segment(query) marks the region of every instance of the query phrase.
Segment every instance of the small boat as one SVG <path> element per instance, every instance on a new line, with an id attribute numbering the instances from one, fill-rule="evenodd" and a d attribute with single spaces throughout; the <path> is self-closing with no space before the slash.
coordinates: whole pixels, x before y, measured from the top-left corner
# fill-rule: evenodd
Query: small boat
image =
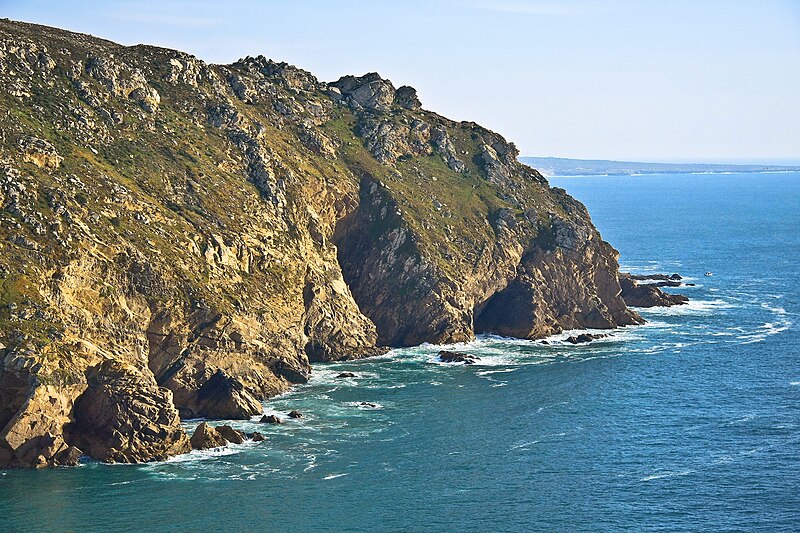
<path id="1" fill-rule="evenodd" d="M 709 277 L 713 276 L 713 273 L 709 271 L 705 273 L 706 278 L 707 277 Z"/>

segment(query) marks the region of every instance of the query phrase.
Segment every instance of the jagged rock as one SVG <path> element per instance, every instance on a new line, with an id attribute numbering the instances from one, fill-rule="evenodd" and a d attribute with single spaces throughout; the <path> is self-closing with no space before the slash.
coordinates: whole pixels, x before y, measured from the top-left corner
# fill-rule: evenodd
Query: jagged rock
<path id="1" fill-rule="evenodd" d="M 674 273 L 670 275 L 664 274 L 650 274 L 640 275 L 630 274 L 630 278 L 634 280 L 641 281 L 657 280 L 662 281 L 678 281 L 682 280 L 682 275 Z"/>
<path id="2" fill-rule="evenodd" d="M 588 343 L 594 340 L 607 337 L 609 336 L 605 334 L 592 334 L 584 333 L 576 336 L 570 336 L 565 340 L 572 344 Z"/>
<path id="3" fill-rule="evenodd" d="M 266 440 L 264 436 L 264 435 L 259 432 L 253 432 L 250 437 L 253 442 L 262 442 Z"/>
<path id="4" fill-rule="evenodd" d="M 254 415 L 260 414 L 263 410 L 262 405 L 247 391 L 239 380 L 228 375 L 223 370 L 218 370 L 197 390 L 197 405 L 191 410 L 199 416 L 217 419 L 240 419 L 245 420 Z"/>
<path id="5" fill-rule="evenodd" d="M 289 418 L 297 419 L 301 419 L 305 416 L 300 412 L 296 410 L 293 410 L 288 414 Z"/>
<path id="6" fill-rule="evenodd" d="M 277 424 L 281 424 L 282 420 L 278 417 L 275 415 L 265 415 L 261 418 L 260 422 L 262 423 Z"/>
<path id="7" fill-rule="evenodd" d="M 76 400 L 73 411 L 75 419 L 67 431 L 68 440 L 93 458 L 108 462 L 144 462 L 164 459 L 174 455 L 187 452 L 190 448 L 189 440 L 180 424 L 179 414 L 172 403 L 172 392 L 158 386 L 152 376 L 133 367 L 117 361 L 107 360 L 89 369 L 87 373 L 87 390 Z"/>
<path id="8" fill-rule="evenodd" d="M 450 169 L 456 172 L 462 173 L 466 170 L 466 166 L 457 156 L 456 151 L 448 135 L 446 129 L 440 125 L 432 129 L 431 140 Z"/>
<path id="9" fill-rule="evenodd" d="M 394 103 L 408 110 L 416 110 L 421 108 L 421 103 L 417 95 L 417 91 L 413 87 L 407 86 L 402 86 L 396 90 L 394 99 Z"/>
<path id="10" fill-rule="evenodd" d="M 619 281 L 621 288 L 621 295 L 627 305 L 635 307 L 645 307 L 668 306 L 681 305 L 686 303 L 690 300 L 686 296 L 678 294 L 669 294 L 662 291 L 654 284 L 647 284 L 639 285 L 636 280 L 632 278 L 630 274 L 624 273 L 620 273 Z"/>
<path id="11" fill-rule="evenodd" d="M 245 438 L 244 433 L 233 428 L 229 425 L 222 425 L 215 428 L 218 433 L 228 442 L 236 444 L 240 444 L 244 442 Z"/>
<path id="12" fill-rule="evenodd" d="M 443 350 L 438 353 L 439 360 L 444 363 L 462 363 L 468 365 L 474 364 L 480 360 L 479 358 L 470 354 L 459 352 L 445 351 Z"/>
<path id="13" fill-rule="evenodd" d="M 348 104 L 356 109 L 366 109 L 379 112 L 386 112 L 390 110 L 395 99 L 395 90 L 390 81 L 382 79 L 378 73 L 370 73 L 360 77 L 347 75 L 329 85 L 339 90 Z"/>
<path id="14" fill-rule="evenodd" d="M 129 98 L 138 102 L 142 107 L 142 108 L 151 113 L 156 112 L 160 103 L 160 95 L 153 87 L 138 87 L 129 93 Z"/>
<path id="15" fill-rule="evenodd" d="M 197 426 L 190 440 L 192 449 L 199 450 L 210 449 L 225 446 L 228 442 L 217 429 L 211 426 L 207 422 L 203 422 Z"/>
<path id="16" fill-rule="evenodd" d="M 319 272 L 309 269 L 303 293 L 306 308 L 305 327 L 308 340 L 305 349 L 310 361 L 330 361 L 379 355 L 386 352 L 386 348 L 375 347 L 377 336 L 374 324 L 360 313 L 353 299 L 352 294 L 342 278 L 340 272 Z"/>

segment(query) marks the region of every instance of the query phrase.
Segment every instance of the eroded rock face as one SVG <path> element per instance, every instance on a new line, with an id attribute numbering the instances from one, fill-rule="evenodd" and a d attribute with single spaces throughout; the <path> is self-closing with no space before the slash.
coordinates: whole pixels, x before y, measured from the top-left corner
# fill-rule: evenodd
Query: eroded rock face
<path id="1" fill-rule="evenodd" d="M 30 387 L 26 386 L 19 392 L 25 396 L 16 400 L 4 396 L 4 406 L 10 410 L 20 409 L 9 418 L 5 417 L 4 426 L 0 434 L 0 465 L 4 467 L 23 468 L 33 468 L 76 465 L 82 454 L 81 450 L 65 441 L 62 432 L 63 426 L 69 422 L 74 398 L 82 391 L 82 387 L 55 388 L 50 386 Z M 4 372 L 2 386 L 3 393 L 13 392 L 14 388 L 8 381 L 8 375 Z"/>
<path id="2" fill-rule="evenodd" d="M 196 404 L 183 406 L 182 409 L 186 412 L 188 417 L 197 416 L 220 419 L 247 419 L 262 412 L 262 405 L 247 392 L 241 382 L 237 379 L 227 375 L 223 370 L 219 370 L 201 385 L 196 394 Z"/>
<path id="3" fill-rule="evenodd" d="M 161 460 L 190 450 L 189 440 L 181 426 L 177 410 L 172 403 L 172 393 L 167 389 L 158 387 L 152 376 L 123 363 L 107 360 L 91 368 L 87 376 L 87 388 L 77 399 L 74 406 L 74 422 L 69 425 L 67 431 L 68 439 L 93 458 L 108 462 L 129 462 L 134 463 Z"/>

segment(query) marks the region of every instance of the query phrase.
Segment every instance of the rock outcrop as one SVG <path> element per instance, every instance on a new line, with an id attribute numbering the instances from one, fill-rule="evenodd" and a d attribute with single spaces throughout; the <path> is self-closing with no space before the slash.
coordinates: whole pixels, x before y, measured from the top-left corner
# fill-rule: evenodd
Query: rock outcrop
<path id="1" fill-rule="evenodd" d="M 108 462 L 144 462 L 164 459 L 190 450 L 189 440 L 180 424 L 178 413 L 172 402 L 172 393 L 166 388 L 158 387 L 153 377 L 119 361 L 107 360 L 87 370 L 87 388 L 77 399 L 73 407 L 73 422 L 66 426 L 66 439 L 77 446 L 91 457 Z"/>
<path id="2" fill-rule="evenodd" d="M 191 437 L 190 442 L 192 449 L 199 450 L 210 449 L 225 446 L 228 442 L 223 436 L 218 429 L 213 427 L 206 422 L 203 422 L 198 425 Z"/>
<path id="3" fill-rule="evenodd" d="M 670 277 L 670 280 L 657 283 L 639 284 L 637 280 L 648 279 L 660 279 L 658 278 L 642 277 L 633 276 L 627 273 L 621 273 L 619 278 L 622 291 L 621 295 L 627 305 L 635 307 L 649 307 L 681 305 L 687 303 L 689 299 L 686 296 L 678 294 L 670 294 L 663 291 L 658 287 L 665 286 L 674 286 L 669 282 L 675 279 Z"/>
<path id="4" fill-rule="evenodd" d="M 468 365 L 477 363 L 480 359 L 473 355 L 460 352 L 446 351 L 439 351 L 438 356 L 439 360 L 444 363 L 460 363 Z"/>
<path id="5" fill-rule="evenodd" d="M 2 20 L 0 28 L 0 415 L 0 466 L 48 466 L 74 463 L 81 454 L 105 461 L 149 461 L 190 449 L 177 417 L 244 419 L 261 414 L 263 401 L 309 379 L 312 362 L 353 359 L 384 353 L 389 346 L 466 341 L 483 332 L 531 339 L 578 327 L 610 328 L 642 321 L 622 300 L 615 249 L 603 241 L 582 205 L 517 160 L 518 150 L 498 134 L 470 122 L 455 122 L 423 108 L 415 90 L 372 74 L 324 83 L 302 69 L 256 56 L 228 65 L 211 65 L 182 52 L 142 45 L 129 47 L 52 28 Z M 205 425 L 195 440 L 212 446 L 217 436 Z"/>
<path id="6" fill-rule="evenodd" d="M 223 425 L 215 427 L 217 431 L 228 443 L 240 444 L 245 441 L 245 437 L 244 433 L 231 427 L 230 425 Z"/>

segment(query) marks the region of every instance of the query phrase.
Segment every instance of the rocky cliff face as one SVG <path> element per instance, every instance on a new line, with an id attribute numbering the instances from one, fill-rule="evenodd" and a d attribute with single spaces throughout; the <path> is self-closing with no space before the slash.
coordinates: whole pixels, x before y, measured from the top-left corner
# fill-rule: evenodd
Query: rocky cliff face
<path id="1" fill-rule="evenodd" d="M 303 69 L 252 56 L 231 65 L 209 65 L 185 53 L 147 46 L 126 47 L 85 35 L 5 20 L 0 22 L 0 355 L 0 466 L 23 467 L 74 464 L 82 453 L 104 461 L 146 462 L 186 451 L 190 447 L 178 417 L 248 418 L 261 412 L 261 401 L 307 379 L 313 362 L 363 357 L 386 351 L 383 347 L 468 340 L 481 331 L 531 339 L 576 326 L 609 328 L 641 321 L 621 300 L 616 251 L 601 239 L 583 206 L 518 161 L 514 145 L 474 123 L 452 121 L 423 109 L 413 87 L 397 88 L 375 73 L 324 84 Z"/>

